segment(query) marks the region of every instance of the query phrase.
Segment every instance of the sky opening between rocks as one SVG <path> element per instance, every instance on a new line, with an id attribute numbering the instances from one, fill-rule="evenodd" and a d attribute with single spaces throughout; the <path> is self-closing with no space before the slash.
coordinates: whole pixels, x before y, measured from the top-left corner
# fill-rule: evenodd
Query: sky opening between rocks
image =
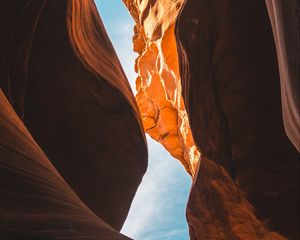
<path id="1" fill-rule="evenodd" d="M 188 228 L 185 216 L 185 211 L 191 182 L 191 178 L 186 172 L 181 164 L 175 159 L 158 143 L 147 136 L 149 152 L 149 163 L 147 171 L 133 201 L 128 217 L 121 232 L 126 235 L 137 240 L 185 240 L 189 239 Z M 96 4 L 109 36 L 113 44 L 132 88 L 135 94 L 135 84 L 136 74 L 134 71 L 134 61 L 137 56 L 132 49 L 132 39 L 134 22 L 121 0 L 95 0 Z"/>

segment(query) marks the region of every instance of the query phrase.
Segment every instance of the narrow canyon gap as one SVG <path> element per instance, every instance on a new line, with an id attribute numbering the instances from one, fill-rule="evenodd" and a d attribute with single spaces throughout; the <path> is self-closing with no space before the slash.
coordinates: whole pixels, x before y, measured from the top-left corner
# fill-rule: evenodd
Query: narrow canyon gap
<path id="1" fill-rule="evenodd" d="M 133 94 L 130 85 L 103 24 L 93 0 L 0 0 L 0 20 L 1 28 L 0 51 L 0 237 L 7 239 L 89 239 L 124 240 L 129 238 L 120 233 L 120 229 L 138 239 L 155 239 L 179 236 L 178 232 L 149 230 L 146 234 L 141 224 L 155 211 L 146 212 L 151 194 L 141 199 L 137 193 L 140 204 L 132 203 L 139 185 L 147 182 L 147 146 L 145 132 L 162 145 L 176 160 L 170 159 L 174 164 L 180 162 L 193 181 L 187 204 L 186 214 L 191 240 L 243 240 L 247 239 L 276 240 L 299 240 L 299 57 L 299 0 L 271 0 L 123 0 L 134 22 L 133 50 L 137 53 L 135 62 L 137 96 Z M 160 164 L 155 162 L 153 175 L 171 170 L 161 159 Z M 129 214 L 129 221 L 124 225 L 131 205 L 143 212 L 135 217 Z M 162 178 L 159 189 L 149 181 L 148 186 L 155 192 L 165 186 L 169 180 Z M 132 65 L 132 60 L 125 59 L 124 64 Z"/>
<path id="2" fill-rule="evenodd" d="M 144 240 L 151 239 L 160 240 L 177 239 L 184 240 L 189 239 L 188 229 L 185 217 L 185 210 L 191 182 L 191 178 L 180 163 L 171 157 L 169 153 L 164 150 L 163 146 L 152 139 L 148 137 L 149 158 L 148 169 L 134 199 L 127 219 L 122 230 L 123 233 L 137 240 Z M 115 1 L 97 0 L 96 3 L 105 26 L 111 39 L 134 92 L 136 86 L 135 82 L 137 75 L 134 71 L 134 66 L 137 55 L 133 50 L 132 36 L 133 32 L 134 22 L 124 4 L 120 1 Z"/>

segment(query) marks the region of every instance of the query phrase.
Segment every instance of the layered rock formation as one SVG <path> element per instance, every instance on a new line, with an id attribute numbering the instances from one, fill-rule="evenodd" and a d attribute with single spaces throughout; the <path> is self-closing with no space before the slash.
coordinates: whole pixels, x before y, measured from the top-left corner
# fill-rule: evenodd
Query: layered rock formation
<path id="1" fill-rule="evenodd" d="M 101 239 L 114 240 L 129 240 L 129 238 L 123 236 L 97 216 L 85 205 L 64 180 L 34 140 L 3 94 L 0 89 L 0 202 L 0 233 L 1 239 L 15 240 L 20 239 L 30 240 L 75 239 L 97 240 Z"/>
<path id="2" fill-rule="evenodd" d="M 175 108 L 181 110 L 182 93 L 194 139 L 201 153 L 203 162 L 195 175 L 187 209 L 187 217 L 190 227 L 191 239 L 285 239 L 298 239 L 299 216 L 297 211 L 299 202 L 299 155 L 285 134 L 281 110 L 281 95 L 275 45 L 267 10 L 264 1 L 237 1 L 233 0 L 225 1 L 196 0 L 180 1 L 155 0 L 144 1 L 126 0 L 125 3 L 136 22 L 135 33 L 133 38 L 134 50 L 140 54 L 136 63 L 138 93 L 136 98 L 142 113 L 145 128 L 156 140 L 161 141 L 160 126 L 171 129 L 178 125 L 173 119 L 180 119 L 180 111 L 173 111 L 165 114 L 168 118 L 162 118 L 156 123 L 158 109 L 164 109 L 164 104 L 171 102 Z M 299 121 L 294 116 L 298 110 L 295 101 L 291 101 L 287 108 L 291 117 L 294 139 L 300 135 L 293 130 L 299 129 Z M 294 90 L 291 97 L 286 98 L 292 89 L 282 93 L 286 101 L 298 99 Z M 295 15 L 288 20 L 292 23 L 287 29 L 296 29 Z M 294 70 L 299 70 L 299 65 L 293 64 L 293 79 L 298 80 Z M 290 42 L 280 38 L 286 48 L 292 49 Z M 290 55 L 292 63 L 284 60 L 286 65 L 292 65 L 296 58 Z M 176 17 L 176 44 L 174 41 L 174 21 Z M 176 60 L 180 62 L 180 78 L 178 74 Z M 177 152 L 171 148 L 166 148 L 171 152 Z M 178 54 L 174 50 L 177 44 Z M 282 23 L 281 31 L 285 31 Z"/>
<path id="3" fill-rule="evenodd" d="M 179 74 L 177 51 L 176 41 L 174 33 L 174 29 L 176 18 L 184 0 L 148 1 L 123 0 L 136 23 L 134 30 L 133 43 L 133 48 L 139 55 L 136 60 L 135 69 L 138 75 L 136 82 L 136 86 L 137 92 L 136 99 L 141 112 L 144 127 L 145 131 L 154 139 L 159 142 L 170 152 L 172 156 L 180 160 L 189 174 L 194 175 L 196 170 L 200 155 L 194 143 L 190 129 L 181 93 L 181 86 Z"/>
<path id="4" fill-rule="evenodd" d="M 3 109 L 1 123 L 1 178 L 1 196 L 0 200 L 1 212 L 1 225 L 0 236 L 4 237 L 5 225 L 12 232 L 24 231 L 46 232 L 56 231 L 55 237 L 64 238 L 64 231 L 79 231 L 85 236 L 106 236 L 98 234 L 106 227 L 108 232 L 113 232 L 107 223 L 119 231 L 124 222 L 133 198 L 147 166 L 147 148 L 138 108 L 124 73 L 92 0 L 83 1 L 71 0 L 60 1 L 52 0 L 10 0 L 0 2 L 1 29 L 0 50 L 1 65 L 0 74 L 0 85 L 9 101 L 41 148 L 62 176 L 58 175 L 47 159 L 29 135 L 23 138 L 25 127 L 14 127 L 21 124 L 14 114 L 7 115 L 8 104 L 1 98 Z M 71 187 L 80 198 L 94 213 L 87 209 L 71 191 Z M 9 140 L 9 153 L 4 144 Z M 101 217 L 101 222 L 93 213 Z M 106 233 L 115 236 L 120 235 L 112 233 Z M 23 142 L 20 148 L 18 141 Z"/>

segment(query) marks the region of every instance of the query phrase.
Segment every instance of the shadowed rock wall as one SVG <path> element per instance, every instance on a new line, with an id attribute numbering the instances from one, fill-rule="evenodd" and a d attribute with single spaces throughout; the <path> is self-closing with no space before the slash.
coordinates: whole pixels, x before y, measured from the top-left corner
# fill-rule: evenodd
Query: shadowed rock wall
<path id="1" fill-rule="evenodd" d="M 30 240 L 79 239 L 91 239 L 124 240 L 129 239 L 119 233 L 106 223 L 95 215 L 78 197 L 60 175 L 34 140 L 22 122 L 12 108 L 0 89 L 0 202 L 0 235 L 1 239 L 15 240 L 20 239 Z"/>
<path id="2" fill-rule="evenodd" d="M 299 210 L 299 155 L 285 134 L 281 110 L 281 94 L 275 46 L 266 6 L 263 1 L 224 1 L 188 0 L 183 8 L 177 22 L 177 35 L 181 77 L 183 95 L 193 134 L 201 153 L 205 157 L 197 178 L 195 178 L 188 205 L 187 215 L 191 230 L 192 239 L 215 239 L 215 235 L 220 239 L 278 239 L 274 236 L 270 237 L 269 232 L 261 231 L 263 225 L 289 239 L 298 239 Z M 204 229 L 211 220 L 213 222 L 211 231 Z M 263 222 L 254 224 L 253 216 Z M 232 223 L 231 214 L 238 222 Z M 236 213 L 240 205 L 243 212 Z M 252 211 L 247 201 L 255 207 Z M 242 201 L 247 204 L 241 206 Z"/>
<path id="3" fill-rule="evenodd" d="M 0 40 L 1 65 L 0 74 L 0 86 L 34 138 L 66 181 L 81 199 L 92 211 L 117 230 L 121 229 L 138 186 L 147 167 L 147 147 L 138 109 L 128 82 L 99 16 L 93 0 L 82 1 L 70 0 L 59 1 L 55 0 L 2 0 L 0 9 L 2 36 Z M 7 181 L 14 178 L 13 174 L 1 184 L 10 186 Z M 41 185 L 44 180 L 36 177 L 37 184 Z M 77 213 L 76 217 L 84 219 L 84 215 Z M 26 195 L 26 191 L 14 189 L 16 191 Z M 1 198 L 0 204 L 9 200 Z M 23 215 L 18 209 L 15 214 Z M 31 204 L 30 199 L 24 205 Z M 12 152 L 16 150 L 12 144 Z"/>

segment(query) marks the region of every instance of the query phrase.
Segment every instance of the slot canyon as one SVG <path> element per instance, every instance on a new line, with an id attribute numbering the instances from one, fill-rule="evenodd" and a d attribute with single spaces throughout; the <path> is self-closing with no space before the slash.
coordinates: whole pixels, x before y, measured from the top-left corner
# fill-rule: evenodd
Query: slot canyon
<path id="1" fill-rule="evenodd" d="M 35 240 L 77 239 L 88 240 L 123 240 L 132 238 L 120 233 L 137 190 L 147 170 L 148 158 L 147 134 L 161 145 L 181 163 L 192 182 L 186 209 L 190 240 L 299 240 L 299 221 L 300 81 L 300 2 L 296 0 L 120 0 L 131 16 L 135 24 L 132 34 L 132 49 L 137 55 L 133 68 L 136 73 L 136 95 L 132 92 L 129 82 L 104 26 L 94 0 L 0 0 L 1 39 L 0 44 L 0 240 L 30 239 Z"/>

